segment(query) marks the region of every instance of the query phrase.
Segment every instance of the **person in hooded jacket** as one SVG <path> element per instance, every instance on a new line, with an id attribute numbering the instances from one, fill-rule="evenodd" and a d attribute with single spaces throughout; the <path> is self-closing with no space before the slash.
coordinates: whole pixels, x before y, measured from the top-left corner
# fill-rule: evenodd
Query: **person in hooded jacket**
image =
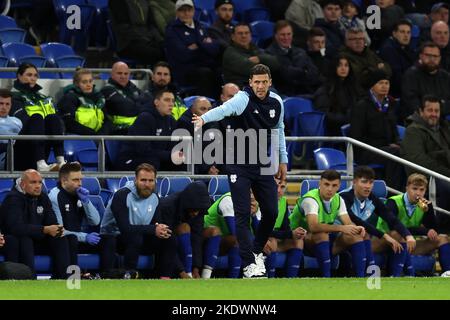
<path id="1" fill-rule="evenodd" d="M 58 112 L 62 118 L 66 127 L 66 131 L 73 134 L 84 135 L 108 135 L 112 129 L 110 120 L 105 117 L 103 110 L 105 100 L 101 92 L 95 89 L 93 82 L 93 76 L 91 71 L 87 69 L 79 68 L 74 75 L 72 84 L 64 88 L 64 94 L 58 104 Z"/>
<path id="2" fill-rule="evenodd" d="M 160 200 L 155 191 L 157 170 L 151 165 L 143 162 L 135 170 L 135 180 L 129 182 L 115 193 L 108 205 L 102 220 L 100 229 L 101 239 L 100 243 L 101 269 L 105 272 L 114 268 L 116 255 L 116 250 L 124 255 L 124 266 L 127 271 L 136 271 L 138 264 L 139 254 L 155 253 L 159 278 L 170 278 L 172 275 L 174 262 L 176 258 L 176 243 L 171 230 L 167 225 L 162 223 L 160 212 L 161 205 Z"/>
<path id="3" fill-rule="evenodd" d="M 23 125 L 19 135 L 63 135 L 63 124 L 60 118 L 57 114 L 51 97 L 47 96 L 40 92 L 42 88 L 37 82 L 39 76 L 38 71 L 36 66 L 30 63 L 23 63 L 18 67 L 17 74 L 17 78 L 14 82 L 11 92 L 13 95 L 12 107 L 9 115 L 19 118 Z M 49 140 L 18 140 L 15 146 L 15 159 L 14 168 L 17 170 L 25 170 L 32 168 L 42 172 L 49 171 L 57 171 L 65 162 L 63 141 Z M 57 163 L 47 165 L 47 161 L 51 148 L 53 148 Z"/>
<path id="4" fill-rule="evenodd" d="M 179 260 L 177 263 L 177 270 L 183 278 L 186 273 L 189 277 L 200 278 L 200 270 L 202 266 L 202 238 L 204 215 L 210 206 L 210 199 L 206 185 L 199 180 L 188 185 L 183 191 L 171 194 L 161 200 L 160 208 L 163 221 L 177 236 L 178 250 L 182 263 L 181 267 Z"/>
<path id="5" fill-rule="evenodd" d="M 128 171 L 132 170 L 139 164 L 144 162 L 152 164 L 158 170 L 173 170 L 177 167 L 172 163 L 181 163 L 182 155 L 178 153 L 172 155 L 173 142 L 169 141 L 127 141 L 122 143 L 118 159 L 118 169 Z M 163 89 L 155 95 L 154 103 L 155 107 L 150 109 L 150 112 L 146 112 L 139 115 L 134 123 L 128 130 L 128 135 L 133 136 L 171 136 L 173 131 L 176 127 L 176 123 L 171 115 L 175 100 L 174 93 L 167 89 Z"/>

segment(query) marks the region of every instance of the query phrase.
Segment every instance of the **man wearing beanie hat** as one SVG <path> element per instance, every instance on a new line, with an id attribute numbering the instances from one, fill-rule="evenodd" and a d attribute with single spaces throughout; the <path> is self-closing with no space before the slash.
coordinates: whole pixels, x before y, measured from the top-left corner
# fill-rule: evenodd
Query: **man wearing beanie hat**
<path id="1" fill-rule="evenodd" d="M 234 25 L 232 22 L 234 14 L 234 3 L 230 0 L 216 0 L 215 5 L 215 10 L 217 18 L 208 30 L 208 34 L 211 38 L 216 39 L 219 43 L 221 47 L 222 53 L 225 48 L 229 46 L 231 42 L 231 36 L 233 29 Z"/>
<path id="2" fill-rule="evenodd" d="M 381 69 L 367 70 L 363 75 L 363 86 L 367 91 L 367 95 L 358 102 L 351 112 L 350 129 L 350 136 L 355 139 L 384 151 L 388 152 L 399 157 L 400 145 L 399 147 L 400 139 L 397 131 L 395 111 L 393 107 L 393 101 L 388 97 L 390 86 L 390 75 Z M 399 190 L 404 187 L 405 177 L 404 169 L 402 165 L 372 152 L 361 149 L 357 149 L 356 156 L 358 164 L 371 164 L 376 163 L 384 166 L 384 176 L 379 178 L 386 180 L 387 185 Z"/>

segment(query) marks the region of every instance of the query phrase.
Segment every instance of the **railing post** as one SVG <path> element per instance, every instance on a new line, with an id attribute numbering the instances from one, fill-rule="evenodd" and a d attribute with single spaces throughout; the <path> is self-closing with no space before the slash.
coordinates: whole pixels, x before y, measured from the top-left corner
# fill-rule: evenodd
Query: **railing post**
<path id="1" fill-rule="evenodd" d="M 11 174 L 14 170 L 14 152 L 13 141 L 12 139 L 8 139 L 7 154 L 7 169 Z"/>
<path id="2" fill-rule="evenodd" d="M 105 163 L 105 147 L 104 138 L 101 138 L 100 141 L 98 149 L 98 171 L 102 173 L 104 173 L 106 168 Z"/>
<path id="3" fill-rule="evenodd" d="M 432 202 L 433 206 L 437 206 L 436 199 L 436 180 L 434 177 L 430 176 L 429 185 L 429 200 Z"/>
<path id="4" fill-rule="evenodd" d="M 351 142 L 347 142 L 346 145 L 346 163 L 347 175 L 353 177 L 353 147 Z M 352 180 L 348 180 L 347 183 L 347 187 L 351 187 L 352 183 Z"/>

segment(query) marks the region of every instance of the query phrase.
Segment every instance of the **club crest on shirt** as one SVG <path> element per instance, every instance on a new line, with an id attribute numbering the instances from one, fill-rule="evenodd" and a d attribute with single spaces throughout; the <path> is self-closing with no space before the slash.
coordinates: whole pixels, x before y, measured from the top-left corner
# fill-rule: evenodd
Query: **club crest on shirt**
<path id="1" fill-rule="evenodd" d="M 65 204 L 65 211 L 68 212 L 70 211 L 70 204 Z"/>
<path id="2" fill-rule="evenodd" d="M 77 207 L 79 208 L 83 207 L 82 206 L 81 200 L 78 200 L 77 203 Z"/>
<path id="3" fill-rule="evenodd" d="M 44 210 L 42 206 L 37 206 L 36 211 L 37 209 L 37 214 L 42 215 Z"/>
<path id="4" fill-rule="evenodd" d="M 253 112 L 255 114 L 259 114 L 259 112 L 256 108 Z"/>
<path id="5" fill-rule="evenodd" d="M 160 136 L 162 132 L 163 129 L 162 128 L 158 128 L 156 131 L 156 136 Z"/>
<path id="6" fill-rule="evenodd" d="M 273 109 L 272 108 L 269 112 L 269 114 L 270 118 L 274 118 L 275 116 L 275 110 Z"/>
<path id="7" fill-rule="evenodd" d="M 231 176 L 230 174 L 230 179 L 231 183 L 235 183 L 237 180 L 237 175 L 236 174 L 232 174 Z"/>
<path id="8" fill-rule="evenodd" d="M 153 209 L 151 204 L 150 206 L 149 204 L 148 211 L 148 212 L 152 212 L 152 208 Z"/>

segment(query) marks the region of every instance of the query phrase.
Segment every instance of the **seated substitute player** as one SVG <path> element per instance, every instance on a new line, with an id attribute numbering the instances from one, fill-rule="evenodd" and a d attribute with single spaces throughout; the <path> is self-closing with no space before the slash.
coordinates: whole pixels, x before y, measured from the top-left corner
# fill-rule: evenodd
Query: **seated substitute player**
<path id="1" fill-rule="evenodd" d="M 64 235 L 67 239 L 69 246 L 70 261 L 72 265 L 78 265 L 78 257 L 77 255 L 79 251 L 92 251 L 92 246 L 96 246 L 100 241 L 100 235 L 96 232 L 87 233 L 83 232 L 86 226 L 98 226 L 100 222 L 100 216 L 98 211 L 89 199 L 89 191 L 82 187 L 82 168 L 79 162 L 71 162 L 63 165 L 59 172 L 58 185 L 50 191 L 49 195 L 58 223 L 64 226 Z"/>
<path id="2" fill-rule="evenodd" d="M 335 255 L 350 247 L 350 252 L 352 256 L 352 265 L 357 277 L 363 277 L 365 273 L 365 253 L 363 240 L 365 235 L 365 231 L 364 227 L 354 225 L 351 220 L 347 212 L 346 206 L 344 201 L 337 192 L 340 188 L 341 178 L 340 174 L 334 170 L 325 170 L 321 175 L 318 189 L 312 189 L 303 196 L 299 198 L 291 216 L 289 217 L 291 229 L 302 227 L 308 231 L 308 233 L 305 238 L 305 249 L 309 251 L 312 249 L 318 261 L 323 277 L 331 277 L 331 258 L 330 254 Z M 338 217 L 342 224 L 334 224 Z"/>
<path id="3" fill-rule="evenodd" d="M 204 217 L 204 227 L 203 236 L 206 240 L 203 270 L 202 271 L 202 278 L 210 278 L 210 277 L 215 266 L 218 255 L 228 254 L 229 278 L 235 278 L 239 277 L 241 264 L 241 260 L 239 254 L 239 249 L 236 234 L 235 216 L 231 193 L 227 192 L 214 202 L 212 206 L 208 209 L 208 213 Z M 259 221 L 257 216 L 260 215 L 258 204 L 252 193 L 251 198 L 251 221 L 248 223 L 252 225 L 252 230 L 256 229 Z"/>
<path id="4" fill-rule="evenodd" d="M 431 202 L 425 199 L 428 182 L 427 178 L 421 174 L 414 173 L 409 176 L 407 181 L 406 192 L 403 194 L 393 196 L 388 199 L 386 205 L 414 236 L 425 236 L 425 239 L 419 239 L 415 248 L 411 254 L 418 255 L 430 254 L 437 249 L 439 253 L 439 261 L 443 272 L 450 270 L 450 246 L 448 236 L 444 234 L 439 234 L 434 209 Z M 389 231 L 389 227 L 385 221 L 380 218 L 378 221 L 377 228 L 385 232 Z"/>
<path id="5" fill-rule="evenodd" d="M 372 251 L 372 242 L 376 243 L 377 252 L 383 251 L 387 251 L 391 254 L 389 268 L 390 274 L 394 276 L 400 276 L 403 268 L 406 252 L 412 250 L 415 244 L 415 241 L 411 234 L 386 206 L 383 201 L 376 197 L 372 192 L 374 184 L 375 174 L 374 170 L 367 166 L 358 166 L 355 170 L 352 188 L 339 193 L 345 202 L 350 218 L 355 225 L 363 226 L 367 232 L 364 238 L 366 266 L 374 265 L 375 263 Z M 388 232 L 383 232 L 377 229 L 376 226 L 379 217 L 386 220 L 391 230 L 397 234 L 399 241 L 395 240 L 393 236 Z M 383 246 L 379 246 L 382 242 Z M 371 238 L 372 236 L 377 238 Z"/>
<path id="6" fill-rule="evenodd" d="M 291 230 L 289 220 L 290 211 L 287 204 L 287 199 L 284 195 L 286 187 L 286 181 L 275 178 L 278 188 L 278 215 L 274 227 L 274 229 L 267 242 L 264 250 L 268 255 L 265 262 L 269 278 L 274 278 L 276 273 L 275 266 L 276 252 L 286 252 L 286 271 L 285 275 L 289 278 L 297 276 L 303 255 L 304 239 L 306 235 L 306 230 L 301 227 Z"/>
<path id="7" fill-rule="evenodd" d="M 155 192 L 157 171 L 151 164 L 141 163 L 135 170 L 135 181 L 130 181 L 122 188 L 115 192 L 107 207 L 101 223 L 101 270 L 106 271 L 113 269 L 116 256 L 116 246 L 124 255 L 124 267 L 132 274 L 136 274 L 135 270 L 137 269 L 139 254 L 144 253 L 155 253 L 159 278 L 170 278 L 173 273 L 173 262 L 176 257 L 176 242 L 169 227 L 161 222 L 159 197 Z"/>

